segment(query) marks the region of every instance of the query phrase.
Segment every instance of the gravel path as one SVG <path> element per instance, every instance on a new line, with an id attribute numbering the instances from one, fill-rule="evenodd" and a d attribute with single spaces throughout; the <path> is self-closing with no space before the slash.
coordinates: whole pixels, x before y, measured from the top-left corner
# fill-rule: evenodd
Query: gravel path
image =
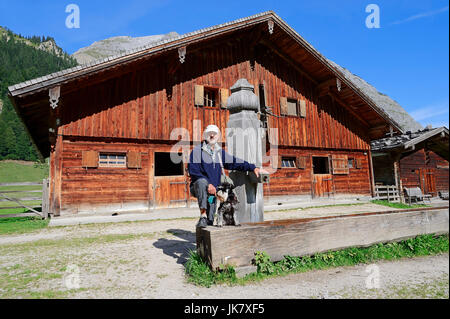
<path id="1" fill-rule="evenodd" d="M 380 288 L 368 290 L 366 284 L 369 273 L 366 265 L 336 268 L 274 278 L 244 286 L 231 287 L 222 285 L 209 288 L 199 287 L 186 282 L 183 265 L 187 259 L 189 250 L 195 250 L 195 219 L 178 219 L 174 220 L 108 224 L 102 224 L 49 228 L 28 234 L 9 236 L 0 236 L 0 298 L 17 298 L 33 296 L 45 297 L 94 298 L 298 298 L 359 298 L 400 297 L 411 298 L 422 297 L 416 292 L 410 292 L 415 287 L 434 287 L 448 299 L 449 254 L 389 262 L 385 261 L 377 262 Z M 391 210 L 382 206 L 369 204 L 354 206 L 318 208 L 296 211 L 289 211 L 266 213 L 266 220 L 272 219 L 323 216 L 331 214 Z M 434 290 L 424 297 L 436 297 Z"/>

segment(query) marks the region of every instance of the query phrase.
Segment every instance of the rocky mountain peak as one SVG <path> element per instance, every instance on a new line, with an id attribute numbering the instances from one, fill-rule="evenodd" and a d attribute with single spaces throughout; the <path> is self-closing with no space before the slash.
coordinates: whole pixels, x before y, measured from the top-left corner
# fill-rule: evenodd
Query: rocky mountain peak
<path id="1" fill-rule="evenodd" d="M 76 59 L 79 64 L 85 64 L 98 59 L 103 59 L 110 56 L 120 54 L 130 50 L 145 46 L 161 41 L 179 36 L 178 32 L 170 32 L 166 34 L 154 35 L 141 37 L 121 36 L 117 36 L 95 42 L 88 46 L 80 49 L 71 55 Z"/>

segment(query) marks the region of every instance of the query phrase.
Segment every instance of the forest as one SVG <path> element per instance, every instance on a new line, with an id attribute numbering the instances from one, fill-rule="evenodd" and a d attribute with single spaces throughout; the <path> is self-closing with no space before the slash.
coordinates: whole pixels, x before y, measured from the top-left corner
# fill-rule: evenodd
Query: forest
<path id="1" fill-rule="evenodd" d="M 72 67 L 77 65 L 76 60 L 66 53 L 61 57 L 38 48 L 39 43 L 55 40 L 51 37 L 39 36 L 33 36 L 25 38 L 4 27 L 0 27 L 0 119 L 0 160 L 7 159 L 34 161 L 38 161 L 38 154 L 26 132 L 24 127 L 7 95 L 9 86 L 38 77 Z"/>

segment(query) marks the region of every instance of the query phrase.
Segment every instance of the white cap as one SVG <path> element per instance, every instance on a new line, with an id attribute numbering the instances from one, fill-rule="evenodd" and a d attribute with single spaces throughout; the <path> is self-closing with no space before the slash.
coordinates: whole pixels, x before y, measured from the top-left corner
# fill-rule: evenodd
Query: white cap
<path id="1" fill-rule="evenodd" d="M 221 133 L 220 132 L 219 128 L 215 125 L 208 125 L 204 131 L 204 133 L 205 135 L 210 132 L 215 132 L 217 134 Z"/>

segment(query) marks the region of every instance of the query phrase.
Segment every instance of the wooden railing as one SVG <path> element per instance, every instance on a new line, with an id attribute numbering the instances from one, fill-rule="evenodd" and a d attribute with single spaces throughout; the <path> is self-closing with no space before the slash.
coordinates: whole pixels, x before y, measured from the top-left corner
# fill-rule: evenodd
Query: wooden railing
<path id="1" fill-rule="evenodd" d="M 396 185 L 376 185 L 375 188 L 375 199 L 380 200 L 386 200 L 389 202 L 400 202 L 400 195 Z"/>
<path id="2" fill-rule="evenodd" d="M 0 218 L 15 217 L 34 216 L 38 215 L 44 219 L 48 218 L 49 212 L 48 179 L 44 179 L 42 183 L 36 182 L 6 183 L 0 183 L 0 212 L 7 210 L 12 210 L 20 208 L 27 210 L 21 213 L 4 214 L 0 214 Z M 31 186 L 42 186 L 38 189 L 31 187 L 34 189 L 23 189 Z M 10 203 L 16 204 L 11 207 Z M 8 187 L 12 187 L 9 190 Z"/>

